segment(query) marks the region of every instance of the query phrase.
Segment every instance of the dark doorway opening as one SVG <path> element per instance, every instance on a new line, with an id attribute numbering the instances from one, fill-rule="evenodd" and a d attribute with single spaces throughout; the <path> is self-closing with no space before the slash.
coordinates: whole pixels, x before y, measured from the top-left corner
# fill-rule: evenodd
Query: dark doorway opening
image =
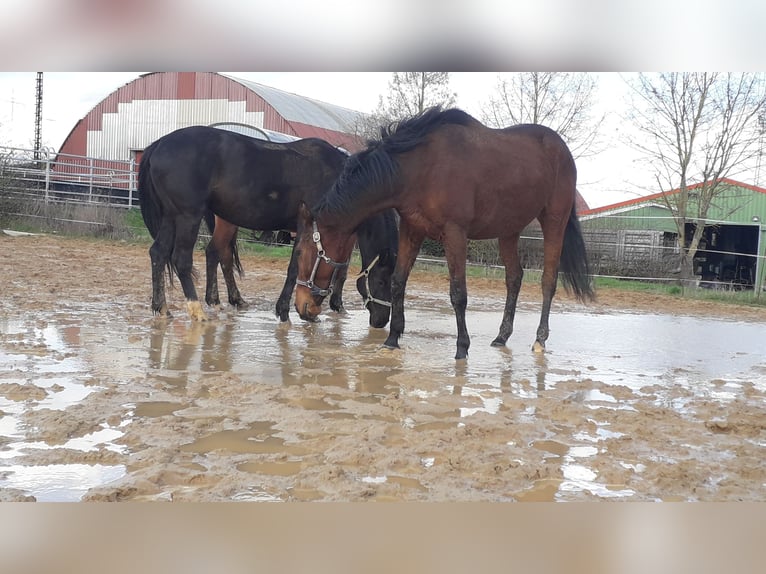
<path id="1" fill-rule="evenodd" d="M 739 290 L 753 289 L 756 280 L 759 226 L 755 225 L 727 225 L 709 226 L 705 229 L 697 252 L 694 259 L 695 274 L 701 277 L 700 287 Z M 689 223 L 686 226 L 686 237 L 691 238 L 696 224 Z"/>

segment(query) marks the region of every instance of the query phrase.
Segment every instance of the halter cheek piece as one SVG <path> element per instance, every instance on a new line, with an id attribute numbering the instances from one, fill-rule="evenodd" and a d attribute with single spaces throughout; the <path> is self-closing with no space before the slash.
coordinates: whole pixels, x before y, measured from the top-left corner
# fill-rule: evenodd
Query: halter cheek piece
<path id="1" fill-rule="evenodd" d="M 369 276 L 371 271 L 375 264 L 379 261 L 380 255 L 377 255 L 372 261 L 357 277 L 364 276 L 365 286 L 367 295 L 364 299 L 363 304 L 365 308 L 371 303 L 376 303 L 387 307 L 391 307 L 391 302 L 375 298 L 372 294 L 369 283 Z"/>
<path id="2" fill-rule="evenodd" d="M 296 278 L 296 284 L 307 287 L 311 292 L 312 296 L 317 297 L 325 297 L 333 292 L 333 287 L 339 270 L 347 268 L 350 262 L 340 263 L 335 261 L 325 254 L 322 244 L 316 221 L 314 221 L 312 238 L 317 248 L 317 256 L 309 279 L 305 281 Z M 314 284 L 315 277 L 321 261 L 325 262 L 333 268 L 332 274 L 328 288 L 320 288 Z"/>

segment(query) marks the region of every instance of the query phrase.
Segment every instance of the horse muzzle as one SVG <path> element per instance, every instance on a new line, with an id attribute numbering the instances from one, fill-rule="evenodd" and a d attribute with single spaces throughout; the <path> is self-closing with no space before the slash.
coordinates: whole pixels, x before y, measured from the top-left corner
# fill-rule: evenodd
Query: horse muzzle
<path id="1" fill-rule="evenodd" d="M 310 322 L 318 322 L 321 311 L 321 305 L 317 305 L 312 299 L 311 297 L 299 299 L 296 295 L 295 308 L 300 318 L 305 321 Z"/>

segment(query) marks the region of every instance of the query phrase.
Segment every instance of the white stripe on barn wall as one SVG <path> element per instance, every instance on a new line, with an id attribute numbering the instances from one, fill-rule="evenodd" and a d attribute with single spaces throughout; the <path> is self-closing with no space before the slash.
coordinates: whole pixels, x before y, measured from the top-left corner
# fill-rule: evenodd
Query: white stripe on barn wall
<path id="1" fill-rule="evenodd" d="M 221 122 L 235 122 L 263 128 L 264 112 L 246 112 L 246 101 L 231 102 L 223 99 L 213 100 L 137 100 L 133 102 L 119 104 L 117 113 L 103 114 L 101 130 L 88 130 L 87 135 L 87 156 L 108 160 L 131 160 L 131 150 L 143 149 L 160 137 L 177 129 L 193 125 L 208 125 Z"/>

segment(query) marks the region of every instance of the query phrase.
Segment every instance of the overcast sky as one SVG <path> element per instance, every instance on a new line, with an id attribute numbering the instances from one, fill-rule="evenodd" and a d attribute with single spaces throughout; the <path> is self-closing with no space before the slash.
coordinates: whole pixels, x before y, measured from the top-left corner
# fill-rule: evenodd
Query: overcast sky
<path id="1" fill-rule="evenodd" d="M 636 153 L 620 143 L 618 133 L 626 88 L 622 75 L 615 73 L 601 73 L 599 77 L 599 107 L 611 115 L 603 130 L 608 142 L 605 150 L 594 157 L 578 159 L 578 189 L 592 208 L 646 194 L 647 176 L 635 165 Z M 57 151 L 76 123 L 109 94 L 138 77 L 139 72 L 84 72 L 80 73 L 46 72 L 44 78 L 43 117 L 42 131 L 43 145 Z M 226 72 L 232 75 L 305 96 L 365 112 L 373 111 L 377 106 L 380 96 L 387 93 L 391 72 Z M 0 72 L 0 145 L 32 147 L 34 131 L 36 72 Z M 480 118 L 482 104 L 486 102 L 496 87 L 497 74 L 489 72 L 452 72 L 451 87 L 457 94 L 457 105 Z"/>

